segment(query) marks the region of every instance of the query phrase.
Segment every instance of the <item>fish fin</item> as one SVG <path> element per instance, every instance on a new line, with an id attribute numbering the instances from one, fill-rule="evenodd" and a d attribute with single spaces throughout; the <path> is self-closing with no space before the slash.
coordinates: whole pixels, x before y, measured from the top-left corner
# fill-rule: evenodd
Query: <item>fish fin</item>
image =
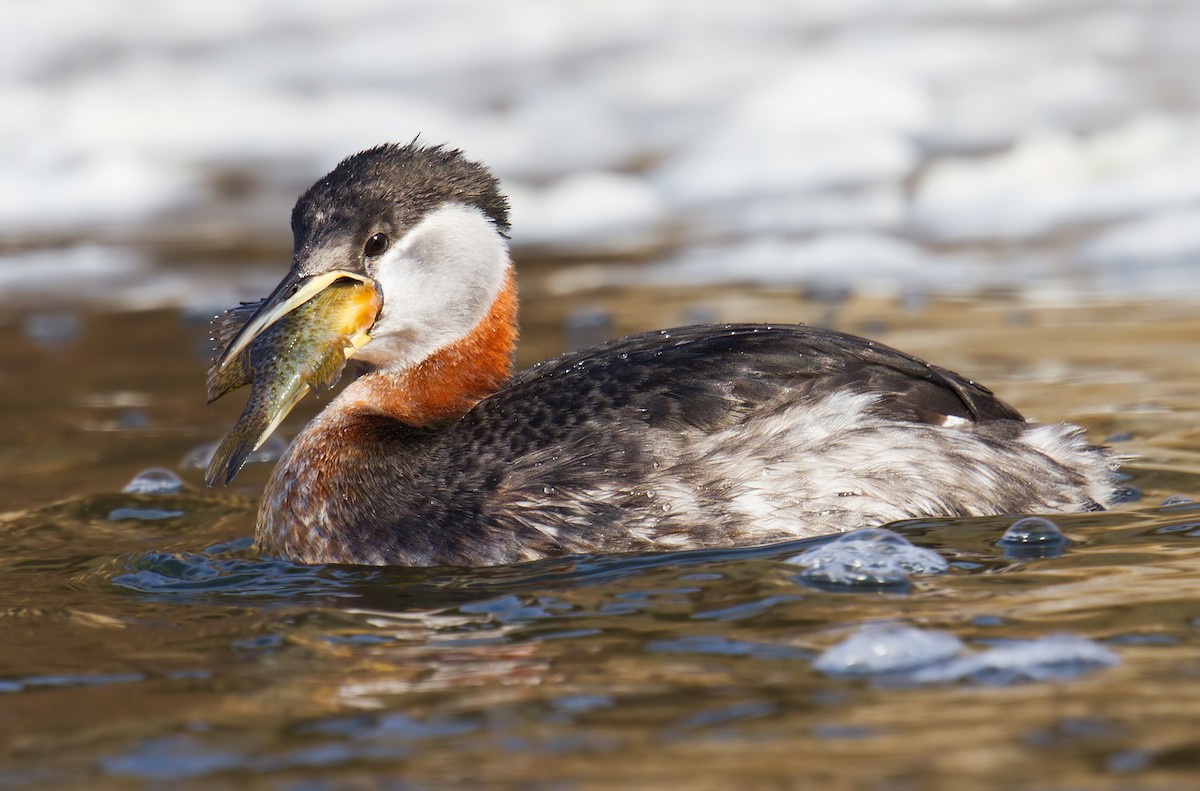
<path id="1" fill-rule="evenodd" d="M 253 379 L 253 370 L 250 366 L 248 352 L 243 352 L 236 361 L 222 368 L 215 363 L 208 369 L 206 378 L 207 392 L 207 403 L 212 403 L 227 393 L 233 390 L 251 383 Z"/>
<path id="2" fill-rule="evenodd" d="M 257 301 L 240 303 L 237 307 L 232 308 L 215 315 L 211 322 L 212 338 L 214 345 L 214 361 L 220 357 L 239 332 L 259 310 L 267 299 L 262 299 Z"/>
<path id="3" fill-rule="evenodd" d="M 253 370 L 250 364 L 248 350 L 244 350 L 235 362 L 222 367 L 217 364 L 224 351 L 241 329 L 256 313 L 265 300 L 260 300 L 255 302 L 247 302 L 218 314 L 212 321 L 212 340 L 214 344 L 214 357 L 206 376 L 207 392 L 207 402 L 211 403 L 233 390 L 251 383 L 253 378 Z"/>
<path id="4" fill-rule="evenodd" d="M 315 392 L 325 391 L 337 384 L 346 365 L 348 359 L 346 349 L 351 348 L 348 341 L 334 348 L 323 358 L 320 365 L 305 380 Z"/>

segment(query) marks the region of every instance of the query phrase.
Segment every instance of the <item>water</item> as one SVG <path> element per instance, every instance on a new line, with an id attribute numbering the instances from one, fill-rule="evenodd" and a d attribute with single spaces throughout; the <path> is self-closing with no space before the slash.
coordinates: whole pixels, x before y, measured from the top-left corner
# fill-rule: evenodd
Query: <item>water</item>
<path id="1" fill-rule="evenodd" d="M 898 522 L 891 530 L 946 562 L 943 573 L 907 574 L 906 585 L 813 585 L 789 559 L 829 543 L 798 541 L 772 547 L 653 555 L 567 558 L 492 569 L 368 569 L 302 566 L 255 556 L 250 546 L 256 504 L 270 463 L 251 463 L 231 491 L 204 490 L 193 457 L 234 419 L 238 404 L 203 406 L 203 326 L 176 311 L 76 313 L 80 331 L 47 347 L 29 339 L 18 316 L 0 328 L 5 407 L 0 413 L 3 558 L 0 567 L 0 785 L 7 787 L 214 787 L 297 788 L 472 785 L 749 787 L 811 782 L 834 788 L 1187 787 L 1200 771 L 1195 712 L 1200 708 L 1200 503 L 1200 434 L 1196 432 L 1200 365 L 1188 345 L 1200 328 L 1189 306 L 1123 304 L 1049 308 L 1001 299 L 910 305 L 850 297 L 835 312 L 840 330 L 876 329 L 879 339 L 968 372 L 1041 419 L 1073 418 L 1137 459 L 1125 464 L 1131 499 L 1107 513 L 1054 516 L 1055 531 L 1014 517 Z M 668 324 L 700 305 L 726 319 L 827 317 L 829 306 L 796 293 L 681 289 L 596 292 L 586 304 L 606 309 L 617 333 Z M 901 678 L 824 672 L 818 657 L 880 623 L 962 648 Z M 527 272 L 523 365 L 567 343 L 570 305 L 541 296 L 542 274 Z"/>
<path id="2" fill-rule="evenodd" d="M 0 788 L 428 788 L 448 785 L 569 788 L 1166 789 L 1200 785 L 1200 385 L 1198 119 L 1200 61 L 1194 0 L 1019 0 L 971 5 L 935 0 L 838 3 L 514 0 L 503 4 L 228 0 L 203 5 L 51 0 L 3 5 L 0 237 Z M 305 567 L 255 556 L 250 545 L 259 493 L 284 440 L 269 440 L 228 490 L 204 490 L 200 473 L 241 407 L 237 398 L 203 406 L 207 321 L 215 311 L 270 292 L 288 259 L 287 213 L 297 193 L 354 149 L 420 134 L 488 162 L 511 195 L 522 300 L 520 366 L 605 336 L 699 321 L 811 322 L 868 335 L 980 380 L 1039 420 L 1073 419 L 1129 456 L 1123 502 L 1110 513 L 1054 516 L 1052 526 L 1011 517 L 895 523 L 883 558 L 860 543 L 850 557 L 819 541 L 726 551 L 565 559 L 483 570 Z M 908 674 L 836 672 L 880 649 L 921 661 Z M 280 430 L 291 437 L 321 403 L 309 398 Z M 789 561 L 808 552 L 833 561 L 803 567 Z"/>

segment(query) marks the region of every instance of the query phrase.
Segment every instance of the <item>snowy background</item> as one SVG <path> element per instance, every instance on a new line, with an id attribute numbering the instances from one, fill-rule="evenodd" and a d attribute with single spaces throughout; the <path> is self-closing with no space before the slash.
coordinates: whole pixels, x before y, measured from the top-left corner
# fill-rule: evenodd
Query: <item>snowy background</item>
<path id="1" fill-rule="evenodd" d="M 1093 296 L 1200 297 L 1200 4 L 1194 0 L 737 0 L 318 1 L 7 0 L 0 16 L 0 295 L 13 298 L 72 293 L 135 305 L 187 302 L 206 292 L 203 262 L 177 263 L 170 250 L 238 248 L 281 252 L 275 262 L 246 267 L 234 289 L 260 291 L 280 274 L 289 245 L 287 215 L 296 194 L 350 152 L 385 141 L 446 142 L 493 166 L 513 200 L 515 255 L 554 255 L 586 274 L 563 284 L 718 282 L 816 284 L 877 292 L 1019 290 L 1047 300 Z"/>

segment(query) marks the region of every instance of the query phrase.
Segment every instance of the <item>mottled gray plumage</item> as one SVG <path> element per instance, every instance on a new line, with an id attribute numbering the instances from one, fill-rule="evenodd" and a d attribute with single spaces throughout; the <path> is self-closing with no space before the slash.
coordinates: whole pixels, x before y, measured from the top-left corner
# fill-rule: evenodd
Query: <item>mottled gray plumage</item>
<path id="1" fill-rule="evenodd" d="M 292 269 L 255 315 L 267 315 L 305 285 L 346 272 L 376 289 L 383 305 L 357 358 L 368 371 L 328 405 L 294 441 L 267 484 L 256 533 L 260 549 L 298 561 L 414 565 L 480 565 L 506 563 L 568 553 L 675 549 L 756 544 L 886 523 L 906 517 L 1095 510 L 1113 498 L 1115 456 L 1088 443 L 1077 426 L 1032 424 L 985 388 L 899 351 L 853 336 L 809 327 L 741 325 L 691 327 L 634 336 L 560 357 L 509 378 L 517 302 L 507 248 L 507 204 L 490 172 L 455 151 L 412 144 L 383 146 L 349 157 L 300 197 L 292 216 L 295 244 Z M 253 320 L 237 335 L 254 336 L 265 329 Z"/>
<path id="2" fill-rule="evenodd" d="M 529 368 L 448 427 L 433 429 L 410 428 L 382 414 L 322 415 L 279 464 L 289 470 L 264 508 L 259 540 L 264 549 L 300 559 L 415 565 L 481 565 L 520 561 L 553 554 L 731 546 L 828 533 L 910 517 L 1098 509 L 1113 491 L 1111 455 L 1086 443 L 1076 427 L 1032 425 L 985 388 L 896 350 L 849 335 L 803 326 L 726 325 L 692 327 L 633 336 Z M 338 460 L 338 495 L 313 502 L 308 494 L 324 490 L 326 470 L 293 462 L 323 449 L 322 434 L 342 422 L 368 439 Z"/>

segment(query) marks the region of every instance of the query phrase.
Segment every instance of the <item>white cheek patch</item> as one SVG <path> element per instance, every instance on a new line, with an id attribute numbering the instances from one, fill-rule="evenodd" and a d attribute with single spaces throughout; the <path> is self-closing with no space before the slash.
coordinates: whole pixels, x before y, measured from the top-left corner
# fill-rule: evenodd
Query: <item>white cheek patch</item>
<path id="1" fill-rule="evenodd" d="M 506 241 L 480 209 L 461 204 L 447 204 L 430 213 L 371 266 L 371 273 L 383 291 L 384 307 L 371 332 L 372 339 L 355 357 L 377 368 L 397 370 L 412 366 L 444 347 L 464 337 L 482 321 L 503 286 L 510 263 Z"/>

